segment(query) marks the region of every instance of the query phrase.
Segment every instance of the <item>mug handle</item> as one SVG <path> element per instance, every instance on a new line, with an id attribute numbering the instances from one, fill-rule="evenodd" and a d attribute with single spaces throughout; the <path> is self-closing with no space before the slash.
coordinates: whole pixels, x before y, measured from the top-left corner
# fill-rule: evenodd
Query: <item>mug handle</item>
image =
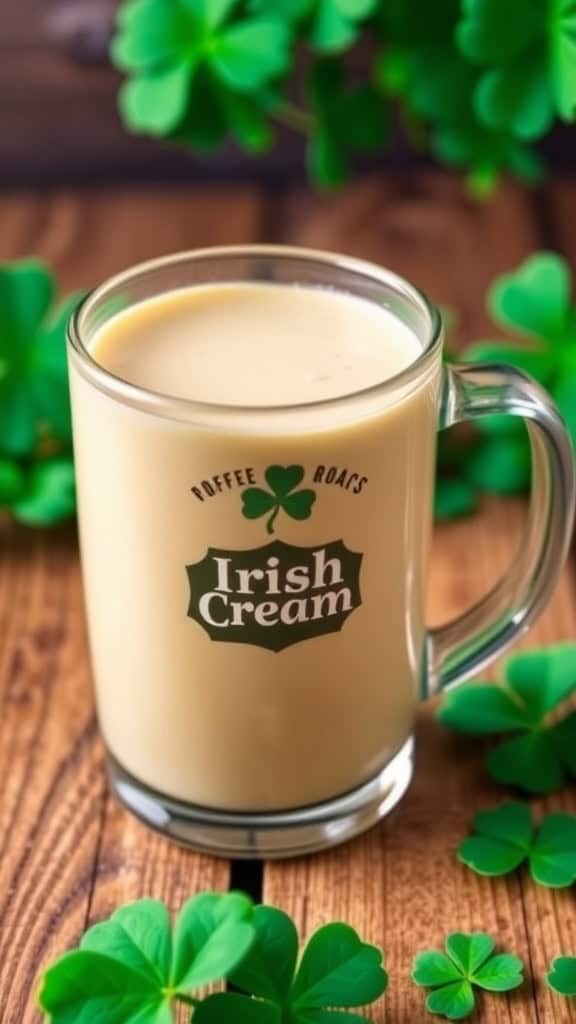
<path id="1" fill-rule="evenodd" d="M 571 442 L 562 418 L 546 392 L 523 372 L 507 365 L 445 365 L 440 413 L 439 429 L 445 429 L 459 422 L 497 414 L 520 416 L 526 420 L 532 451 L 532 484 L 528 520 L 522 545 L 509 571 L 485 597 L 458 618 L 429 632 L 427 656 L 428 695 L 461 682 L 491 661 L 525 631 L 544 608 L 560 574 L 569 547 L 574 519 L 575 487 L 574 461 Z"/>

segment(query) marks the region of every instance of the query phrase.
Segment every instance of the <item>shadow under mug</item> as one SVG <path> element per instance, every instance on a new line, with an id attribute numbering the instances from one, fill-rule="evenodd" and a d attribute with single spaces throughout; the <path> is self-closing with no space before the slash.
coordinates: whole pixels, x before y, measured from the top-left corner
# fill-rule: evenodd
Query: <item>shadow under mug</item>
<path id="1" fill-rule="evenodd" d="M 565 559 L 573 524 L 575 481 L 570 440 L 555 406 L 538 385 L 512 366 L 443 365 L 441 315 L 415 287 L 386 269 L 346 256 L 278 246 L 245 246 L 184 253 L 141 265 L 102 285 L 85 300 L 70 325 L 69 352 L 82 556 L 98 714 L 108 752 L 111 786 L 122 802 L 146 823 L 178 841 L 224 856 L 271 858 L 306 853 L 344 841 L 382 819 L 405 793 L 413 773 L 413 715 L 417 700 L 463 680 L 490 661 L 524 631 L 544 607 Z M 138 387 L 107 372 L 91 354 L 95 335 L 111 320 L 137 304 L 188 288 L 235 282 L 331 289 L 374 303 L 393 314 L 419 338 L 422 354 L 402 372 L 359 392 L 332 399 L 285 406 L 220 405 L 174 397 Z M 526 535 L 508 573 L 483 600 L 446 626 L 426 631 L 423 614 L 437 432 L 457 423 L 497 414 L 524 417 L 531 441 L 533 478 Z M 249 501 L 276 502 L 277 517 L 263 518 Z M 291 504 L 289 497 L 299 491 L 309 496 Z"/>

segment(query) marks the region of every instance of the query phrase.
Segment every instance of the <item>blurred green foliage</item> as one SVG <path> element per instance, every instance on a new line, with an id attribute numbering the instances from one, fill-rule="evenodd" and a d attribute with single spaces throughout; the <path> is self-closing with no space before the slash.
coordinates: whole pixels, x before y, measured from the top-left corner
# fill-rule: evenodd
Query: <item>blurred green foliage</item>
<path id="1" fill-rule="evenodd" d="M 531 145 L 548 133 L 556 119 L 572 123 L 576 117 L 576 1 L 568 0 L 392 0 L 122 0 L 111 52 L 115 65 L 128 76 L 120 92 L 120 111 L 129 131 L 172 139 L 198 150 L 212 149 L 232 138 L 248 150 L 260 152 L 274 145 L 274 125 L 282 122 L 307 135 L 311 176 L 322 187 L 338 186 L 346 175 L 349 155 L 385 148 L 394 111 L 410 129 L 407 134 L 445 163 L 465 168 L 471 190 L 480 197 L 490 194 L 502 173 L 509 171 L 529 183 L 539 179 L 543 164 Z M 360 46 L 361 61 L 347 55 Z M 360 66 L 360 77 L 350 70 Z"/>
<path id="2" fill-rule="evenodd" d="M 553 396 L 566 422 L 574 443 L 576 444 L 576 306 L 572 292 L 570 268 L 561 256 L 553 252 L 536 252 L 514 271 L 497 279 L 489 290 L 487 304 L 495 324 L 512 336 L 512 341 L 486 340 L 476 342 L 458 354 L 458 358 L 469 362 L 510 364 L 531 375 Z M 436 513 L 438 518 L 451 518 L 473 510 L 479 491 L 508 494 L 525 492 L 530 484 L 530 451 L 526 429 L 521 419 L 508 416 L 478 419 L 476 433 L 463 444 L 451 443 L 450 434 L 442 435 L 439 448 L 439 477 L 436 496 Z"/>
<path id="3" fill-rule="evenodd" d="M 48 268 L 36 261 L 24 261 L 11 264 L 0 264 L 0 511 L 8 509 L 17 520 L 30 525 L 52 525 L 73 515 L 75 502 L 70 411 L 68 392 L 65 336 L 68 321 L 81 296 L 73 294 L 55 305 L 55 282 Z"/>

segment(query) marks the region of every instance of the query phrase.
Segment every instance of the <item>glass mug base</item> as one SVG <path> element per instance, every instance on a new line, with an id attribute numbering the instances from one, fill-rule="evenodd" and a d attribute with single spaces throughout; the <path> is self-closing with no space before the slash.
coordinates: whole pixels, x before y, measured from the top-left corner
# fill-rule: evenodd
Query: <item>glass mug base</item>
<path id="1" fill-rule="evenodd" d="M 413 773 L 413 740 L 411 736 L 384 769 L 363 785 L 335 799 L 304 808 L 274 813 L 248 813 L 217 811 L 174 800 L 151 789 L 134 778 L 109 753 L 108 768 L 112 790 L 124 806 L 148 826 L 183 845 L 212 855 L 235 859 L 278 859 L 313 853 L 340 844 L 365 831 L 389 814 L 408 789 Z"/>

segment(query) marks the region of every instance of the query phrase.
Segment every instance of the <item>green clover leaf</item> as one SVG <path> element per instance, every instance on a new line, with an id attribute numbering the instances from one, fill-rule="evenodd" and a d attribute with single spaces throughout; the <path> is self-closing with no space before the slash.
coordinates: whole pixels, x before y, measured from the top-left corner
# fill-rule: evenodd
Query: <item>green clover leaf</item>
<path id="1" fill-rule="evenodd" d="M 239 964 L 254 940 L 254 929 L 250 922 L 252 907 L 249 898 L 237 893 L 222 894 L 203 893 L 185 903 L 178 918 L 173 936 L 167 908 L 158 901 L 144 899 L 120 908 L 108 920 L 96 925 L 85 934 L 78 950 L 64 955 L 45 973 L 38 1002 L 52 1024 L 87 1024 L 96 1020 L 106 1020 L 106 1024 L 173 1024 L 171 1006 L 174 999 L 190 1003 L 189 991 L 226 976 Z"/>
<path id="2" fill-rule="evenodd" d="M 449 520 L 468 515 L 474 511 L 477 505 L 477 494 L 475 488 L 466 480 L 451 476 L 437 478 L 434 499 L 434 514 L 436 521 Z"/>
<path id="3" fill-rule="evenodd" d="M 522 652 L 509 659 L 505 666 L 502 684 L 469 683 L 445 695 L 438 713 L 439 720 L 449 728 L 471 735 L 511 733 L 516 735 L 494 747 L 488 756 L 487 765 L 490 775 L 499 782 L 515 785 L 531 793 L 549 793 L 561 787 L 569 777 L 576 777 L 576 711 L 557 721 L 556 711 L 576 690 L 576 644 L 565 643 L 545 648 Z"/>
<path id="4" fill-rule="evenodd" d="M 271 137 L 265 112 L 271 100 L 266 88 L 288 69 L 292 34 L 288 20 L 266 10 L 259 16 L 238 16 L 239 0 L 128 0 L 124 0 L 118 13 L 118 30 L 110 49 L 115 65 L 130 76 L 120 92 L 119 104 L 123 119 L 131 130 L 155 136 L 169 136 L 205 148 L 219 144 L 229 132 L 249 148 L 258 150 L 268 145 Z"/>
<path id="5" fill-rule="evenodd" d="M 542 178 L 543 168 L 541 158 L 508 133 L 494 131 L 472 121 L 465 125 L 440 124 L 433 133 L 432 148 L 436 156 L 449 165 L 461 168 L 470 168 L 468 179 L 469 191 L 478 199 L 488 199 L 495 190 L 503 173 L 510 171 L 528 184 L 537 184 Z"/>
<path id="6" fill-rule="evenodd" d="M 193 1008 L 193 1020 L 199 1024 L 331 1024 L 366 1020 L 344 1009 L 372 1002 L 384 992 L 387 982 L 380 950 L 363 942 L 350 926 L 334 923 L 319 929 L 311 938 L 298 964 L 298 938 L 294 922 L 280 910 L 265 906 L 253 907 L 249 898 L 240 893 L 202 893 L 185 904 L 172 931 L 168 909 L 159 901 L 145 899 L 121 907 L 107 920 L 91 928 L 82 939 L 79 949 L 60 958 L 44 973 L 38 1002 L 52 1024 L 94 1024 L 96 1020 L 112 1024 L 173 1024 L 172 1005 L 181 1003 Z M 216 993 L 200 999 L 189 991 L 227 977 L 241 991 Z"/>
<path id="7" fill-rule="evenodd" d="M 478 198 L 488 197 L 494 190 L 503 172 L 510 171 L 531 184 L 541 177 L 541 160 L 508 130 L 491 127 L 479 118 L 475 106 L 475 96 L 484 70 L 470 62 L 455 46 L 454 35 L 460 12 L 460 0 L 444 0 L 418 8 L 417 15 L 412 5 L 401 0 L 384 4 L 380 17 L 381 30 L 384 46 L 376 65 L 377 79 L 384 91 L 402 99 L 406 106 L 410 126 L 421 136 L 418 121 L 430 126 L 431 148 L 440 159 L 454 166 L 468 168 L 468 188 Z"/>
<path id="8" fill-rule="evenodd" d="M 515 342 L 482 341 L 473 344 L 461 353 L 461 358 L 469 362 L 492 363 L 508 363 L 533 376 L 552 394 L 565 418 L 569 432 L 576 444 L 576 308 L 572 296 L 570 269 L 568 263 L 557 253 L 542 251 L 534 254 L 515 270 L 498 278 L 493 284 L 488 295 L 489 310 L 497 324 L 519 336 Z M 468 450 L 459 467 L 462 477 L 472 487 L 498 493 L 522 492 L 528 488 L 531 476 L 529 443 L 525 427 L 519 418 L 507 416 L 490 416 L 477 420 L 478 433 L 486 436 Z"/>
<path id="9" fill-rule="evenodd" d="M 563 956 L 555 959 L 552 963 L 546 979 L 549 987 L 560 994 L 570 997 L 576 995 L 576 957 L 567 956 Z"/>
<path id="10" fill-rule="evenodd" d="M 20 497 L 24 490 L 25 484 L 25 475 L 23 470 L 16 461 L 0 458 L 0 507 L 9 506 Z"/>
<path id="11" fill-rule="evenodd" d="M 201 1002 L 195 1011 L 193 1017 L 194 1024 L 285 1024 L 277 1006 L 267 1001 L 247 998 L 241 995 L 233 993 L 216 993 Z"/>
<path id="12" fill-rule="evenodd" d="M 467 362 L 490 363 L 503 363 L 513 365 L 536 379 L 546 387 L 554 371 L 554 357 L 548 348 L 538 343 L 525 344 L 486 340 L 473 343 L 462 351 L 461 355 Z M 510 416 L 499 416 L 498 421 L 498 433 L 503 429 L 507 432 L 520 432 L 523 424 L 519 418 Z M 485 424 L 496 417 L 482 417 L 479 421 L 479 427 L 485 430 Z"/>
<path id="13" fill-rule="evenodd" d="M 316 499 L 316 493 L 310 489 L 296 490 L 304 477 L 304 467 L 297 465 L 284 466 L 274 465 L 266 468 L 265 479 L 270 491 L 257 487 L 250 487 L 241 492 L 243 503 L 242 514 L 249 519 L 257 519 L 271 512 L 267 524 L 267 532 L 273 535 L 275 521 L 279 511 L 283 510 L 288 516 L 296 520 L 305 520 L 311 516 L 312 507 Z"/>
<path id="14" fill-rule="evenodd" d="M 524 429 L 520 437 L 508 434 L 491 437 L 487 437 L 469 453 L 463 468 L 464 477 L 470 486 L 477 489 L 505 495 L 525 491 L 529 486 L 531 478 L 531 454 L 528 440 Z"/>
<path id="15" fill-rule="evenodd" d="M 532 879 L 539 884 L 554 888 L 570 887 L 576 879 L 576 816 L 565 814 L 551 814 L 545 817 L 535 832 L 530 808 L 523 803 L 510 802 L 493 809 L 479 812 L 474 819 L 473 825 L 474 835 L 463 841 L 459 848 L 458 856 L 461 861 L 477 873 L 491 877 L 509 874 L 522 864 L 528 862 Z"/>
<path id="16" fill-rule="evenodd" d="M 0 264 L 0 451 L 9 456 L 32 456 L 43 437 L 69 444 L 71 439 L 70 413 L 68 391 L 65 338 L 67 322 L 80 297 L 74 294 L 54 308 L 55 281 L 45 265 L 36 261 L 24 261 L 12 264 Z"/>
<path id="17" fill-rule="evenodd" d="M 466 57 L 487 69 L 479 81 L 475 96 L 476 112 L 491 129 L 513 131 L 517 136 L 527 139 L 537 138 L 549 129 L 556 114 L 570 122 L 576 117 L 576 6 L 572 0 L 549 0 L 527 5 L 521 0 L 464 0 L 462 17 L 457 32 L 458 44 Z"/>
<path id="18" fill-rule="evenodd" d="M 363 942 L 349 925 L 336 923 L 325 925 L 311 936 L 297 968 L 298 942 L 296 930 L 290 918 L 280 910 L 265 905 L 255 908 L 253 921 L 256 931 L 256 940 L 247 956 L 231 976 L 231 981 L 247 995 L 241 997 L 221 996 L 219 1004 L 222 1011 L 221 1019 L 231 1023 L 249 1021 L 265 1024 L 320 1024 L 324 1021 L 361 1021 L 357 1015 L 338 1011 L 371 1003 L 385 991 L 388 977 L 382 966 L 382 954 L 378 949 Z M 261 1017 L 244 1015 L 247 1008 L 253 1013 L 255 1004 L 261 1009 Z M 217 1019 L 215 1014 L 206 1018 L 206 1024 Z M 204 1015 L 197 1017 L 204 1024 Z"/>
<path id="19" fill-rule="evenodd" d="M 471 1015 L 475 1007 L 474 987 L 496 992 L 510 991 L 523 983 L 523 963 L 517 956 L 504 954 L 493 955 L 495 944 L 493 939 L 485 933 L 452 933 L 445 939 L 445 952 L 430 950 L 418 954 L 413 963 L 412 978 L 417 985 L 433 989 L 426 999 L 426 1007 L 431 1013 L 444 1016 L 451 1020 L 459 1020 Z"/>
<path id="20" fill-rule="evenodd" d="M 310 39 L 314 48 L 323 53 L 339 53 L 348 48 L 354 43 L 358 35 L 360 24 L 374 12 L 378 5 L 378 0 L 313 0 L 313 21 Z"/>
<path id="21" fill-rule="evenodd" d="M 378 0 L 276 0 L 275 7 L 276 13 L 293 22 L 303 22 L 307 38 L 317 51 L 327 54 L 339 53 L 349 48 L 356 40 L 362 23 L 378 9 Z M 259 14 L 267 13 L 270 8 L 270 0 L 251 0 L 250 9 Z"/>
<path id="22" fill-rule="evenodd" d="M 491 287 L 488 299 L 489 309 L 496 321 L 504 327 L 534 339 L 540 346 L 540 350 L 546 352 L 546 344 L 549 348 L 574 342 L 576 335 L 576 311 L 571 304 L 571 282 L 569 265 L 563 257 L 554 252 L 541 251 L 532 255 L 514 271 L 497 279 Z"/>
<path id="23" fill-rule="evenodd" d="M 27 475 L 23 475 L 23 484 L 9 503 L 15 519 L 28 526 L 51 526 L 73 516 L 76 508 L 74 465 L 71 457 L 58 457 L 43 460 L 32 466 Z"/>
<path id="24" fill-rule="evenodd" d="M 313 128 L 308 147 L 308 162 L 311 175 L 319 185 L 328 188 L 341 184 L 348 177 L 350 156 L 355 153 L 372 152 L 380 147 L 388 134 L 389 128 L 386 105 L 375 87 L 368 84 L 352 87 L 348 83 L 344 65 L 338 60 L 327 59 L 316 62 L 309 78 L 308 86 L 313 122 Z"/>

